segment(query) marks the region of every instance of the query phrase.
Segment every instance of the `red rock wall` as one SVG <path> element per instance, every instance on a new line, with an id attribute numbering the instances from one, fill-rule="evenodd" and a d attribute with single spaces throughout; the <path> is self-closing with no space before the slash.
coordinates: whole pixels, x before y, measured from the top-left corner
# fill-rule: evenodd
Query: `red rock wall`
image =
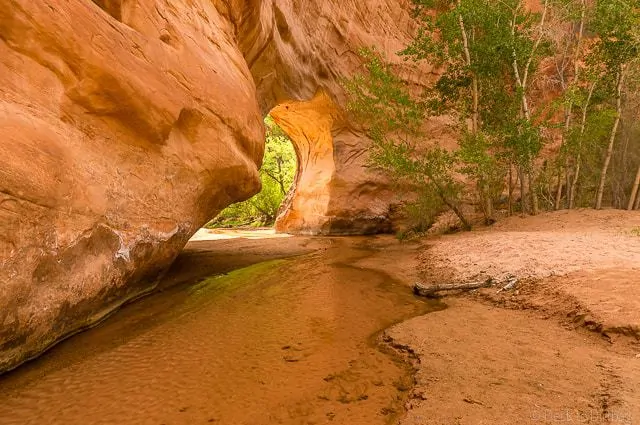
<path id="1" fill-rule="evenodd" d="M 399 63 L 393 54 L 402 47 L 412 27 L 406 0 L 345 1 L 341 2 L 286 0 L 0 0 L 0 372 L 23 362 L 64 337 L 95 323 L 123 303 L 153 289 L 157 278 L 196 230 L 230 202 L 243 200 L 259 190 L 258 170 L 264 149 L 262 118 L 275 106 L 275 117 L 292 136 L 302 162 L 292 207 L 278 222 L 279 229 L 300 233 L 361 233 L 387 230 L 390 195 L 383 179 L 363 167 L 367 143 L 339 114 L 344 98 L 338 81 L 359 67 L 358 47 L 376 44 Z M 408 80 L 419 82 L 426 76 L 400 67 Z"/>
<path id="2" fill-rule="evenodd" d="M 233 27 L 209 1 L 107 1 L 107 12 L 89 0 L 42 1 L 1 1 L 0 11 L 0 372 L 38 353 L 57 340 L 95 322 L 123 302 L 153 288 L 155 278 L 171 262 L 189 238 L 206 221 L 231 202 L 249 197 L 260 188 L 257 171 L 263 152 L 262 118 L 251 73 L 236 45 Z"/>

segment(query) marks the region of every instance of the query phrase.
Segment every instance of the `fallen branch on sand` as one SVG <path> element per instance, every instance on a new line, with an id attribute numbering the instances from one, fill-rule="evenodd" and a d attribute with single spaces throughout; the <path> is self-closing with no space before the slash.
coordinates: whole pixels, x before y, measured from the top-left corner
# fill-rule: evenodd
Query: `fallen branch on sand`
<path id="1" fill-rule="evenodd" d="M 481 282 L 474 282 L 458 284 L 445 284 L 429 286 L 426 286 L 420 283 L 415 283 L 413 290 L 415 295 L 427 297 L 436 297 L 438 292 L 447 291 L 456 291 L 460 290 L 465 291 L 493 286 L 493 279 L 489 279 Z"/>
<path id="2" fill-rule="evenodd" d="M 415 295 L 433 298 L 439 296 L 438 292 L 449 291 L 467 291 L 490 287 L 496 285 L 504 285 L 498 291 L 498 293 L 514 288 L 519 280 L 512 276 L 508 276 L 504 281 L 500 282 L 490 278 L 484 281 L 480 281 L 456 284 L 446 284 L 427 286 L 419 282 L 414 284 L 413 291 Z"/>
<path id="3" fill-rule="evenodd" d="M 499 293 L 503 291 L 507 291 L 512 289 L 517 285 L 518 281 L 517 277 L 512 276 L 508 276 L 506 280 L 502 283 L 506 284 L 496 292 Z"/>

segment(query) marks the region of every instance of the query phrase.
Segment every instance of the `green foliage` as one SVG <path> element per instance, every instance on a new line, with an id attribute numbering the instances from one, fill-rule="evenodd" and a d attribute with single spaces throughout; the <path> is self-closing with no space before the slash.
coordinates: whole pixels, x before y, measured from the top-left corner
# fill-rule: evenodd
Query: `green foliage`
<path id="1" fill-rule="evenodd" d="M 482 133 L 478 133 L 474 134 L 467 132 L 462 135 L 459 144 L 459 148 L 456 153 L 460 166 L 460 172 L 468 177 L 471 181 L 475 182 L 476 188 L 476 193 L 482 206 L 485 219 L 491 219 L 492 213 L 487 207 L 488 203 L 492 204 L 495 200 L 499 199 L 504 189 L 504 185 L 506 173 L 505 165 L 500 156 L 499 151 L 494 145 L 491 140 Z"/>
<path id="2" fill-rule="evenodd" d="M 594 12 L 594 18 L 592 23 L 593 29 L 599 36 L 594 53 L 608 70 L 616 70 L 622 65 L 627 64 L 633 60 L 637 59 L 640 54 L 640 8 L 637 2 L 625 0 L 597 0 Z"/>
<path id="3" fill-rule="evenodd" d="M 553 53 L 551 41 L 544 37 L 543 14 L 530 12 L 522 0 L 509 0 L 498 2 L 487 0 L 468 0 L 444 1 L 414 0 L 414 14 L 420 18 L 421 26 L 415 39 L 401 53 L 415 61 L 426 60 L 444 65 L 443 73 L 428 94 L 430 99 L 424 104 L 431 106 L 432 114 L 446 114 L 458 117 L 458 131 L 461 135 L 459 158 L 462 172 L 476 183 L 478 197 L 481 202 L 487 221 L 491 221 L 493 199 L 498 198 L 504 186 L 505 167 L 514 164 L 524 172 L 529 172 L 544 143 L 543 130 L 552 114 L 541 116 L 542 107 L 537 114 L 529 101 L 531 76 L 535 74 L 542 59 Z M 557 0 L 553 5 L 562 6 L 567 0 Z"/>
<path id="4" fill-rule="evenodd" d="M 487 222 L 492 221 L 493 202 L 501 198 L 505 185 L 505 176 L 515 168 L 520 191 L 521 211 L 536 213 L 539 199 L 544 207 L 552 208 L 556 206 L 559 182 L 578 180 L 575 206 L 587 205 L 597 185 L 602 160 L 616 115 L 616 86 L 625 74 L 625 102 L 633 83 L 629 81 L 640 56 L 640 6 L 637 1 L 615 0 L 544 0 L 541 12 L 532 12 L 524 0 L 413 0 L 413 13 L 419 24 L 415 37 L 399 54 L 414 62 L 426 61 L 440 67 L 438 80 L 420 95 L 409 89 L 375 49 L 365 49 L 360 52 L 365 62 L 365 72 L 345 81 L 350 111 L 365 125 L 374 144 L 370 152 L 370 164 L 384 171 L 398 183 L 414 187 L 419 200 L 411 207 L 430 224 L 434 212 L 445 206 L 452 209 L 465 222 L 458 206 L 462 198 L 468 199 L 460 179 L 475 183 L 473 194 L 482 206 Z M 424 148 L 419 130 L 426 116 L 447 115 L 453 118 L 459 138 L 458 149 Z M 542 73 L 539 65 L 561 60 L 557 69 L 562 92 L 555 101 L 539 95 L 540 83 L 549 84 L 549 67 Z M 563 136 L 562 151 L 555 160 L 543 161 L 540 157 L 546 143 Z M 625 154 L 619 158 L 614 155 L 613 162 L 636 171 L 637 156 Z M 572 28 L 560 41 L 554 28 Z M 628 177 L 616 179 L 619 186 L 630 185 Z M 568 176 L 560 176 L 562 167 Z"/>
<path id="5" fill-rule="evenodd" d="M 349 95 L 348 110 L 354 114 L 360 121 L 368 126 L 369 132 L 377 139 L 393 132 L 401 130 L 406 133 L 416 133 L 424 116 L 424 106 L 413 99 L 402 80 L 396 76 L 389 64 L 387 64 L 375 49 L 364 48 L 359 50 L 359 54 L 364 61 L 365 73 L 358 74 L 349 79 L 344 80 L 343 84 Z"/>
<path id="6" fill-rule="evenodd" d="M 457 211 L 466 228 L 470 226 L 457 207 L 461 193 L 462 186 L 454 178 L 455 166 L 455 156 L 443 149 L 435 147 L 418 151 L 416 146 L 420 136 L 419 126 L 425 117 L 425 104 L 416 100 L 402 80 L 395 75 L 393 70 L 374 49 L 362 49 L 361 55 L 365 61 L 365 73 L 344 81 L 344 86 L 349 96 L 348 110 L 367 127 L 368 134 L 373 143 L 369 155 L 370 165 L 384 172 L 397 184 L 414 188 L 418 199 L 407 207 L 412 212 L 419 211 L 426 216 L 418 220 L 417 226 L 422 227 L 427 223 L 431 224 L 436 214 L 444 204 Z M 433 202 L 432 197 L 438 198 L 439 202 Z"/>
<path id="7" fill-rule="evenodd" d="M 279 209 L 291 186 L 295 177 L 296 167 L 296 154 L 290 140 L 269 115 L 265 120 L 266 131 L 265 154 L 260 173 L 262 188 L 261 192 L 250 199 L 246 201 L 229 206 L 206 226 L 211 228 L 222 227 L 255 226 L 268 226 L 273 224 L 277 216 Z"/>
<path id="8" fill-rule="evenodd" d="M 261 170 L 263 177 L 268 177 L 271 181 L 277 185 L 281 197 L 285 197 L 293 182 L 295 176 L 296 162 L 296 155 L 290 139 L 274 121 L 269 115 L 265 120 L 265 124 L 267 128 L 265 154 Z"/>

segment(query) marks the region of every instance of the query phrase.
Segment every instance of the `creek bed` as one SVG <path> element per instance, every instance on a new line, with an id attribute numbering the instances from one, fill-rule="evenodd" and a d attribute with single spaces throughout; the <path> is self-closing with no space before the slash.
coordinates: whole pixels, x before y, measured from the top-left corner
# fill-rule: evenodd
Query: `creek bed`
<path id="1" fill-rule="evenodd" d="M 399 321 L 442 308 L 440 303 L 414 298 L 409 289 L 384 272 L 355 264 L 373 255 L 365 239 L 325 239 L 320 242 L 307 238 L 297 257 L 262 261 L 244 268 L 203 279 L 182 258 L 180 265 L 191 280 L 132 304 L 96 328 L 65 341 L 44 356 L 0 378 L 0 424 L 157 424 L 309 424 L 332 423 L 371 425 L 393 423 L 402 412 L 406 394 L 414 379 L 409 365 L 380 347 L 378 333 Z M 230 256 L 229 241 L 208 244 L 210 250 L 220 249 Z M 275 240 L 242 243 L 262 244 L 265 251 L 284 242 Z M 211 272 L 201 249 L 198 263 L 192 266 Z M 212 257 L 211 261 L 224 262 L 225 258 Z M 234 255 L 242 257 L 242 249 Z M 308 249 L 315 243 L 318 249 Z"/>

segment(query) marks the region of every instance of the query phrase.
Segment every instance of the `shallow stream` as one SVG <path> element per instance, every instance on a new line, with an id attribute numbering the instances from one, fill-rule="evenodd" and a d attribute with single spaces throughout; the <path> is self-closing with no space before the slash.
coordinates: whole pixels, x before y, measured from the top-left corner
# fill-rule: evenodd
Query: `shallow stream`
<path id="1" fill-rule="evenodd" d="M 0 425 L 55 424 L 152 424 L 156 425 L 201 424 L 316 424 L 327 423 L 371 425 L 393 423 L 401 412 L 413 378 L 409 365 L 382 348 L 378 337 L 382 330 L 401 320 L 441 308 L 441 304 L 414 298 L 408 288 L 384 272 L 367 267 L 373 255 L 382 255 L 369 247 L 367 240 L 335 239 L 325 242 L 326 247 L 300 256 L 261 262 L 226 274 L 190 281 L 127 306 L 98 327 L 63 342 L 42 357 L 0 378 Z"/>

